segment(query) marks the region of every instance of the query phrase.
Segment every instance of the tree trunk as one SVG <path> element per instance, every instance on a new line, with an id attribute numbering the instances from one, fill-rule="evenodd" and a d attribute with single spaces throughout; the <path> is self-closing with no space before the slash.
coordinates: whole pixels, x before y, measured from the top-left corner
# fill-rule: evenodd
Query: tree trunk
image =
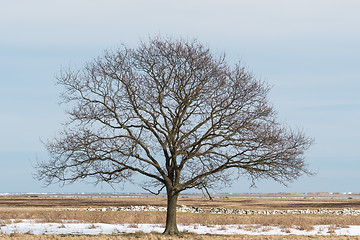
<path id="1" fill-rule="evenodd" d="M 178 197 L 179 193 L 174 191 L 175 190 L 168 190 L 167 193 L 167 210 L 166 227 L 164 233 L 165 234 L 171 234 L 169 235 L 177 234 L 179 233 L 176 222 L 176 209 Z"/>

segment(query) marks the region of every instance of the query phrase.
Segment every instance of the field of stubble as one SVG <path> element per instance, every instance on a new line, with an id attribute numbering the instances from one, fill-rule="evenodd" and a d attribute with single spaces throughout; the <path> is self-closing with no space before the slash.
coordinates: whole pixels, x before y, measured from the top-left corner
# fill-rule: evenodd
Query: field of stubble
<path id="1" fill-rule="evenodd" d="M 149 197 L 143 198 L 73 198 L 18 196 L 0 196 L 0 220 L 4 223 L 13 219 L 34 219 L 41 222 L 60 222 L 64 220 L 76 220 L 80 222 L 95 223 L 109 223 L 114 224 L 131 223 L 135 224 L 142 223 L 154 223 L 161 224 L 165 223 L 165 212 L 105 212 L 67 211 L 66 208 L 85 208 L 89 207 L 98 208 L 113 206 L 113 207 L 143 205 L 166 206 L 166 199 Z M 258 224 L 264 226 L 280 226 L 285 229 L 295 225 L 300 229 L 307 229 L 311 230 L 313 225 L 332 225 L 336 227 L 345 227 L 351 225 L 360 225 L 360 216 L 308 215 L 234 215 L 199 213 L 177 213 L 178 224 L 226 225 L 231 224 Z M 239 209 L 261 210 L 306 209 L 340 209 L 347 208 L 360 209 L 360 199 L 348 199 L 272 198 L 217 198 L 212 201 L 201 198 L 179 198 L 178 205 L 194 206 L 206 209 L 213 207 L 219 207 Z M 97 239 L 202 239 L 265 239 L 269 240 L 288 239 L 360 239 L 360 237 L 336 236 L 233 236 L 199 235 L 184 233 L 179 236 L 168 237 L 153 233 L 148 234 L 138 233 L 134 234 L 110 235 L 95 236 L 43 235 L 39 236 L 23 234 L 0 235 L 0 239 L 27 239 L 31 240 L 40 239 L 52 239 L 77 240 L 84 239 L 88 240 Z"/>

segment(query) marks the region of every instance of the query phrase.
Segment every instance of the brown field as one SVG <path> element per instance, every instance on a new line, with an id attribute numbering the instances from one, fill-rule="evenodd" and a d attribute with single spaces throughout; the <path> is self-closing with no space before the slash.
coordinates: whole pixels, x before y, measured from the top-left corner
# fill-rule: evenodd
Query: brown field
<path id="1" fill-rule="evenodd" d="M 89 207 L 98 208 L 112 206 L 147 205 L 166 206 L 166 198 L 72 198 L 17 196 L 0 196 L 0 221 L 5 223 L 11 219 L 36 219 L 41 222 L 60 222 L 64 220 L 77 220 L 81 222 L 118 224 L 125 223 L 165 223 L 165 212 L 106 212 L 66 211 L 66 208 L 84 208 Z M 196 223 L 204 225 L 257 224 L 268 226 L 274 225 L 281 226 L 285 229 L 294 226 L 303 229 L 311 230 L 313 225 L 333 225 L 337 227 L 345 227 L 351 225 L 360 225 L 360 217 L 354 216 L 310 215 L 222 215 L 205 213 L 201 214 L 183 213 L 177 213 L 178 224 L 189 224 Z M 219 207 L 256 210 L 291 209 L 338 209 L 347 208 L 360 209 L 360 199 L 315 199 L 265 198 L 218 198 L 213 201 L 199 198 L 180 198 L 178 204 L 183 205 L 200 207 L 206 209 L 213 207 Z M 0 235 L 0 239 L 67 239 L 85 239 L 89 240 L 94 239 L 194 239 L 266 239 L 271 240 L 282 239 L 360 239 L 359 237 L 336 236 L 225 236 L 187 234 L 170 238 L 157 234 L 149 234 L 137 233 L 137 234 L 94 236 L 65 236 L 49 235 L 37 236 L 22 234 Z"/>
<path id="2" fill-rule="evenodd" d="M 243 209 L 262 210 L 267 209 L 271 210 L 276 209 L 317 209 L 321 208 L 332 209 L 338 209 L 347 208 L 360 209 L 360 198 L 354 199 L 343 199 L 297 198 L 216 198 L 212 201 L 204 198 L 179 198 L 178 205 L 183 205 L 200 207 L 204 208 L 219 207 Z M 75 198 L 45 197 L 34 197 L 25 195 L 23 196 L 0 196 L 0 209 L 9 207 L 13 208 L 17 207 L 22 208 L 67 208 L 69 207 L 74 208 L 97 207 L 118 206 L 143 205 L 166 206 L 166 198 L 147 197 L 107 198 L 93 197 L 83 198 L 79 197 Z"/>
<path id="3" fill-rule="evenodd" d="M 218 235 L 206 235 L 184 234 L 177 236 L 164 236 L 161 234 L 156 234 L 152 233 L 148 234 L 140 233 L 135 234 L 111 235 L 85 236 L 69 236 L 47 235 L 41 235 L 39 236 L 23 234 L 0 235 L 0 240 L 67 240 L 130 240 L 128 239 L 135 240 L 143 239 L 146 240 L 183 240 L 187 239 L 200 240 L 290 240 L 336 240 L 359 240 L 360 237 L 352 236 L 297 236 L 293 235 L 287 236 L 259 236 L 237 235 L 230 236 Z"/>

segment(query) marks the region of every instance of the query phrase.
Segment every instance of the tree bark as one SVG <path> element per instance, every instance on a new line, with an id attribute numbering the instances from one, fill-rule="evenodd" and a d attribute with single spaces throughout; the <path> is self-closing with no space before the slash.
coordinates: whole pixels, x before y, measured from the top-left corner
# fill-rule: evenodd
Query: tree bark
<path id="1" fill-rule="evenodd" d="M 164 233 L 165 234 L 173 235 L 174 234 L 178 234 L 179 232 L 177 227 L 176 218 L 176 209 L 179 193 L 173 190 L 168 190 L 167 193 L 167 210 L 166 227 Z"/>

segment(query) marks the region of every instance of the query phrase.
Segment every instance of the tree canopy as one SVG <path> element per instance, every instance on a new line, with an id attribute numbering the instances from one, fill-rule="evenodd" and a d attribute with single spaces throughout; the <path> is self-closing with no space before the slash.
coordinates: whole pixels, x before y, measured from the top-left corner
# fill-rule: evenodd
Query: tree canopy
<path id="1" fill-rule="evenodd" d="M 130 179 L 135 174 L 140 174 L 148 178 L 143 188 L 156 194 L 165 188 L 168 195 L 168 216 L 166 233 L 177 233 L 176 222 L 172 223 L 169 214 L 175 215 L 172 209 L 180 192 L 190 188 L 207 189 L 222 183 L 229 183 L 244 175 L 248 176 L 253 183 L 259 178 L 270 178 L 282 183 L 293 180 L 305 173 L 309 173 L 304 160 L 304 151 L 310 147 L 312 140 L 301 131 L 292 129 L 278 122 L 276 113 L 268 100 L 269 86 L 239 64 L 228 65 L 225 57 L 216 55 L 198 41 L 155 37 L 133 49 L 125 46 L 113 51 L 108 51 L 102 56 L 86 64 L 83 68 L 63 70 L 56 80 L 63 88 L 62 100 L 73 107 L 68 111 L 69 121 L 59 136 L 45 143 L 51 157 L 49 161 L 39 162 L 37 176 L 49 184 L 55 181 L 72 182 L 87 178 L 93 178 L 98 182 L 118 183 Z"/>

